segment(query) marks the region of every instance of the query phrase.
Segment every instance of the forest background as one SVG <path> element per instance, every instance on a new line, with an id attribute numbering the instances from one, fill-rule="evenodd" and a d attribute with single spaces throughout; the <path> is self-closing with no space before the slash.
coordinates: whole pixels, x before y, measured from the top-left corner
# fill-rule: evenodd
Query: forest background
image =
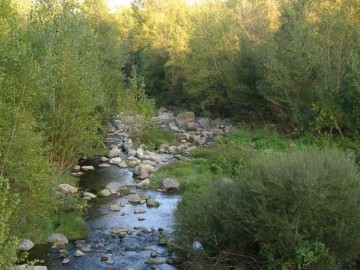
<path id="1" fill-rule="evenodd" d="M 118 112 L 131 110 L 132 100 L 136 99 L 130 79 L 143 81 L 146 92 L 160 106 L 188 109 L 207 117 L 230 117 L 238 121 L 262 124 L 271 123 L 292 136 L 327 136 L 343 142 L 357 153 L 358 149 L 360 114 L 360 6 L 359 0 L 227 0 L 205 0 L 190 6 L 183 0 L 137 0 L 130 6 L 111 14 L 104 1 L 41 0 L 34 3 L 23 0 L 0 0 L 0 207 L 0 250 L 5 250 L 0 265 L 6 267 L 15 262 L 18 238 L 37 234 L 42 242 L 46 231 L 61 226 L 65 215 L 72 213 L 77 227 L 85 226 L 81 218 L 77 218 L 82 209 L 78 201 L 65 200 L 54 195 L 58 183 L 75 181 L 64 174 L 81 158 L 90 157 L 104 150 L 102 143 L 107 120 Z"/>

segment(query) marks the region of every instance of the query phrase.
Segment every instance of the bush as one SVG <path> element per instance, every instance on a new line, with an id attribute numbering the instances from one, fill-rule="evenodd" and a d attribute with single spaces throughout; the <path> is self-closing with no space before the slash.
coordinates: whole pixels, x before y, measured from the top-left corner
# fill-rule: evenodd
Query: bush
<path id="1" fill-rule="evenodd" d="M 227 251 L 232 254 L 246 255 L 254 254 L 265 263 L 268 269 L 334 269 L 335 263 L 342 266 L 349 266 L 357 260 L 360 248 L 360 235 L 358 231 L 360 224 L 360 183 L 357 169 L 353 162 L 337 150 L 328 150 L 307 149 L 307 150 L 288 153 L 279 153 L 255 158 L 251 163 L 247 172 L 238 176 L 239 180 L 232 183 L 228 181 L 216 181 L 200 194 L 186 194 L 177 211 L 177 217 L 179 222 L 177 243 L 182 249 L 191 250 L 193 241 L 200 241 L 208 255 L 218 255 Z"/>
<path id="2" fill-rule="evenodd" d="M 13 236 L 10 230 L 11 226 L 10 220 L 16 209 L 18 205 L 18 196 L 11 194 L 9 185 L 8 180 L 0 176 L 0 269 L 7 269 L 14 264 L 17 260 L 17 253 L 19 244 L 19 240 L 17 237 Z"/>

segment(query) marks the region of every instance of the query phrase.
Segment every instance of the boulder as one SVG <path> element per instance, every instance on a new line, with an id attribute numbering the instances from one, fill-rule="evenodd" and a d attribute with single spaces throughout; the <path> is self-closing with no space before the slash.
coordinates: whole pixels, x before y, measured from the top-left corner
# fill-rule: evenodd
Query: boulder
<path id="1" fill-rule="evenodd" d="M 110 211 L 120 211 L 121 210 L 121 206 L 119 205 L 113 204 L 115 205 L 110 205 Z"/>
<path id="2" fill-rule="evenodd" d="M 138 194 L 134 194 L 132 195 L 131 195 L 128 201 L 131 203 L 136 204 L 140 203 L 142 199 L 141 198 Z"/>
<path id="3" fill-rule="evenodd" d="M 53 243 L 55 243 L 60 242 L 64 244 L 68 244 L 68 240 L 63 234 L 57 233 L 55 233 L 51 235 L 48 238 L 48 242 Z"/>
<path id="4" fill-rule="evenodd" d="M 191 131 L 195 131 L 197 127 L 197 124 L 195 123 L 188 123 L 187 125 L 187 129 Z"/>
<path id="5" fill-rule="evenodd" d="M 150 165 L 145 164 L 141 164 L 137 166 L 133 169 L 134 174 L 135 174 L 139 176 L 139 178 L 144 179 L 149 177 L 152 173 L 154 171 L 154 167 Z"/>
<path id="6" fill-rule="evenodd" d="M 149 199 L 148 198 L 146 202 L 147 206 L 148 207 L 158 207 L 160 204 L 157 200 L 150 198 Z"/>
<path id="7" fill-rule="evenodd" d="M 142 208 L 139 208 L 134 210 L 134 214 L 142 214 L 146 212 L 146 210 Z"/>
<path id="8" fill-rule="evenodd" d="M 34 247 L 34 243 L 30 240 L 28 239 L 24 239 L 21 243 L 19 247 L 19 250 L 24 251 L 28 251 Z"/>
<path id="9" fill-rule="evenodd" d="M 138 148 L 136 151 L 136 157 L 140 159 L 142 159 L 144 154 L 144 152 L 142 148 Z"/>
<path id="10" fill-rule="evenodd" d="M 200 125 L 201 127 L 205 129 L 209 129 L 211 128 L 210 119 L 208 118 L 203 117 L 199 117 L 198 116 L 197 121 Z"/>
<path id="11" fill-rule="evenodd" d="M 158 163 L 162 161 L 162 158 L 160 156 L 153 152 L 149 151 L 145 151 L 145 155 L 146 154 L 150 156 L 150 160 L 156 163 Z"/>
<path id="12" fill-rule="evenodd" d="M 183 128 L 187 128 L 189 123 L 195 123 L 195 114 L 192 112 L 181 112 L 183 113 L 179 113 L 176 118 L 176 123 L 177 123 L 179 127 Z"/>
<path id="13" fill-rule="evenodd" d="M 134 149 L 128 149 L 127 153 L 129 157 L 135 157 L 137 153 L 138 152 Z"/>
<path id="14" fill-rule="evenodd" d="M 180 186 L 180 184 L 176 179 L 170 178 L 166 178 L 162 180 L 162 188 L 166 191 L 178 190 Z"/>
<path id="15" fill-rule="evenodd" d="M 141 188 L 148 187 L 150 186 L 150 182 L 149 178 L 147 178 L 143 180 L 136 185 L 137 187 Z"/>
<path id="16" fill-rule="evenodd" d="M 169 124 L 170 131 L 171 130 L 175 132 L 181 132 L 181 131 L 176 124 L 177 123 L 172 122 L 170 123 Z"/>
<path id="17" fill-rule="evenodd" d="M 115 157 L 115 158 L 110 159 L 109 163 L 112 164 L 114 164 L 119 165 L 122 161 L 123 160 L 119 157 Z"/>
<path id="18" fill-rule="evenodd" d="M 111 193 L 108 189 L 104 189 L 98 192 L 98 196 L 102 197 L 106 197 L 111 195 Z"/>
<path id="19" fill-rule="evenodd" d="M 99 168 L 107 168 L 111 166 L 110 164 L 106 163 L 101 163 L 100 165 L 99 163 Z"/>
<path id="20" fill-rule="evenodd" d="M 128 166 L 126 162 L 124 161 L 121 162 L 117 165 L 121 168 L 127 168 Z"/>
<path id="21" fill-rule="evenodd" d="M 76 165 L 73 167 L 73 171 L 76 172 L 80 171 L 81 167 L 80 165 Z"/>
<path id="22" fill-rule="evenodd" d="M 73 255 L 76 257 L 81 257 L 85 255 L 85 253 L 79 250 L 76 250 L 75 254 Z"/>
<path id="23" fill-rule="evenodd" d="M 87 197 L 91 199 L 93 199 L 97 197 L 95 194 L 88 192 L 84 192 L 83 195 L 83 197 Z"/>
<path id="24" fill-rule="evenodd" d="M 169 123 L 176 122 L 176 117 L 172 114 L 174 113 L 165 112 L 163 113 L 162 113 L 158 116 L 158 120 L 159 119 L 161 124 L 165 124 L 168 125 Z"/>
<path id="25" fill-rule="evenodd" d="M 108 155 L 110 158 L 119 157 L 121 153 L 121 150 L 116 146 L 114 147 L 110 150 Z"/>
<path id="26" fill-rule="evenodd" d="M 109 158 L 103 156 L 102 158 L 101 156 L 100 160 L 99 158 L 100 162 L 108 162 L 109 160 Z"/>
<path id="27" fill-rule="evenodd" d="M 87 171 L 94 170 L 94 166 L 90 165 L 85 165 L 87 166 L 81 166 L 81 168 L 82 170 Z"/>
<path id="28" fill-rule="evenodd" d="M 72 194 L 76 193 L 78 190 L 77 188 L 72 186 L 68 184 L 62 184 L 58 185 L 58 190 L 63 193 Z"/>
<path id="29" fill-rule="evenodd" d="M 110 182 L 112 183 L 108 183 L 105 187 L 107 189 L 113 194 L 115 194 L 124 186 L 119 182 Z"/>

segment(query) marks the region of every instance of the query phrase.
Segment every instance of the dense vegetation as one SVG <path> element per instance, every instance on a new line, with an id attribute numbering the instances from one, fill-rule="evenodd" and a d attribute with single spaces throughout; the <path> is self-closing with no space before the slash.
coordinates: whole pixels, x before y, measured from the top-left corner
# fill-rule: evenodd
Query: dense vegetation
<path id="1" fill-rule="evenodd" d="M 65 198 L 55 195 L 56 186 L 62 182 L 74 182 L 65 173 L 82 157 L 88 157 L 102 151 L 104 125 L 111 115 L 123 111 L 131 112 L 145 131 L 137 135 L 140 141 L 155 147 L 165 139 L 174 139 L 170 134 L 156 135 L 157 131 L 146 125 L 146 119 L 152 115 L 155 106 L 174 106 L 211 117 L 224 116 L 247 122 L 271 123 L 292 135 L 299 137 L 327 136 L 345 149 L 350 148 L 360 153 L 358 143 L 360 116 L 360 6 L 358 0 L 226 0 L 204 0 L 190 7 L 185 0 L 137 0 L 130 6 L 110 14 L 104 0 L 42 0 L 36 1 L 14 0 L 0 0 L 0 268 L 4 269 L 16 261 L 17 237 L 39 236 L 35 241 L 43 241 L 49 231 L 83 227 L 83 221 L 78 218 L 82 208 L 77 198 Z M 195 202 L 216 213 L 221 210 L 207 203 L 210 197 L 216 200 L 230 191 L 236 197 L 247 196 L 259 187 L 258 193 L 247 201 L 227 196 L 226 205 L 259 213 L 258 220 L 243 219 L 243 227 L 254 226 L 251 236 L 233 229 L 232 219 L 226 224 L 208 223 L 214 237 L 208 237 L 209 242 L 199 238 L 210 256 L 219 255 L 219 250 L 254 252 L 271 267 L 310 263 L 315 268 L 322 264 L 331 267 L 331 263 L 352 264 L 358 254 L 351 250 L 358 248 L 358 239 L 354 236 L 345 255 L 341 246 L 327 238 L 328 233 L 344 239 L 343 245 L 349 244 L 341 233 L 351 232 L 358 221 L 348 222 L 344 215 L 338 220 L 320 219 L 333 206 L 335 211 L 349 207 L 346 214 L 357 218 L 355 197 L 350 206 L 344 202 L 344 195 L 357 193 L 357 172 L 349 160 L 335 152 L 310 151 L 273 157 L 258 157 L 257 153 L 266 148 L 292 153 L 291 144 L 266 131 L 256 138 L 251 138 L 252 134 L 238 133 L 226 139 L 219 138 L 213 150 L 197 150 L 193 163 L 182 163 L 175 167 L 165 168 L 157 177 L 172 173 L 182 181 L 184 190 L 188 192 L 179 211 L 180 232 L 189 224 L 195 228 L 178 239 L 197 233 L 195 224 L 184 222 L 189 211 L 182 210 Z M 292 244 L 266 238 L 256 222 L 273 222 L 265 217 L 269 212 L 264 197 L 287 202 L 292 194 L 283 194 L 275 188 L 296 188 L 300 183 L 307 195 L 291 202 L 295 208 L 302 202 L 318 206 L 317 212 L 307 212 L 300 218 L 304 224 L 310 216 L 319 214 L 319 221 L 312 228 L 302 227 Z M 282 238 L 284 233 L 291 238 L 294 213 L 275 204 L 280 218 L 273 225 L 275 229 L 282 222 L 288 222 L 290 231 L 273 231 L 271 237 Z M 312 194 L 329 183 L 327 198 L 335 198 L 340 205 L 326 204 Z M 220 239 L 222 229 L 216 226 L 223 226 L 245 239 L 240 243 L 233 243 L 227 239 Z M 298 181 L 286 172 L 296 173 L 299 168 L 305 168 L 314 174 L 309 178 L 305 175 Z M 220 184 L 220 188 L 211 183 L 222 176 L 238 179 L 231 184 Z M 278 182 L 265 193 L 260 190 L 275 174 Z M 316 231 L 323 222 L 329 222 L 329 229 Z M 339 176 L 337 182 L 325 175 Z M 261 209 L 252 209 L 254 200 Z M 195 200 L 191 194 L 201 192 Z M 301 142 L 296 148 L 306 148 Z M 278 169 L 271 172 L 270 165 Z"/>

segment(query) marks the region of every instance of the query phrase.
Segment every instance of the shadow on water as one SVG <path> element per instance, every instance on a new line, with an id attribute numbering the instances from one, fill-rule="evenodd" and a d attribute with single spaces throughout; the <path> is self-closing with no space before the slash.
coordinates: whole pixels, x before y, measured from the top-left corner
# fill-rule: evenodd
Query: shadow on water
<path id="1" fill-rule="evenodd" d="M 155 199 L 160 202 L 160 206 L 156 208 L 149 208 L 144 204 L 134 205 L 127 202 L 130 195 L 122 197 L 118 195 L 112 195 L 108 197 L 97 198 L 91 202 L 92 206 L 85 217 L 90 230 L 89 238 L 82 243 L 71 243 L 67 248 L 69 263 L 63 265 L 59 250 L 51 249 L 49 245 L 38 245 L 31 252 L 29 259 L 45 260 L 45 265 L 51 270 L 73 269 L 78 270 L 92 270 L 111 269 L 124 270 L 128 269 L 141 270 L 152 269 L 173 270 L 177 268 L 166 263 L 170 255 L 166 247 L 158 244 L 159 238 L 164 234 L 170 234 L 173 230 L 173 226 L 175 222 L 174 211 L 181 195 L 170 195 L 157 191 L 136 189 L 137 194 Z M 134 184 L 133 175 L 131 171 L 114 166 L 107 168 L 99 168 L 88 173 L 82 176 L 79 182 L 79 187 L 85 191 L 96 192 L 103 189 L 109 182 L 118 182 L 129 185 Z M 114 229 L 125 229 L 129 229 L 129 234 L 122 238 L 113 233 Z M 84 248 L 90 250 L 82 257 L 74 257 L 76 250 Z M 124 204 L 120 211 L 110 211 L 110 204 Z M 157 257 L 151 261 L 157 265 L 144 264 L 151 258 L 149 254 L 157 252 Z M 134 214 L 135 209 L 143 209 L 147 212 L 140 214 Z M 107 258 L 108 262 L 102 261 Z M 134 192 L 136 187 L 132 187 Z"/>

